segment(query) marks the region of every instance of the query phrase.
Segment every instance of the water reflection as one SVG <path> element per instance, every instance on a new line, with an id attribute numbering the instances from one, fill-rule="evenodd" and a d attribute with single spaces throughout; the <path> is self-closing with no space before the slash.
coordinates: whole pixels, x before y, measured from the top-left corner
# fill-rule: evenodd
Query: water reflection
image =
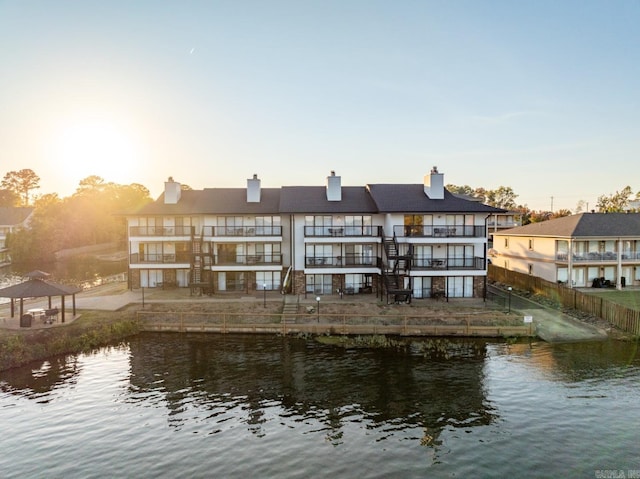
<path id="1" fill-rule="evenodd" d="M 589 342 L 554 344 L 540 343 L 528 344 L 524 343 L 516 344 L 506 344 L 493 350 L 495 354 L 508 355 L 516 358 L 520 356 L 529 358 L 528 367 L 538 374 L 544 374 L 547 379 L 569 383 L 590 380 L 603 382 L 615 377 L 630 374 L 635 374 L 634 368 L 640 367 L 640 356 L 638 348 L 638 342 L 625 342 L 610 340 Z"/>
<path id="2" fill-rule="evenodd" d="M 0 391 L 45 402 L 49 400 L 50 392 L 58 387 L 74 384 L 81 371 L 78 365 L 78 358 L 74 355 L 52 357 L 47 360 L 34 362 L 27 366 L 11 369 L 0 373 Z"/>
<path id="3" fill-rule="evenodd" d="M 289 477 L 294 478 L 321 477 L 593 477 L 594 470 L 613 469 L 638 470 L 637 428 L 640 369 L 634 343 L 514 344 L 499 342 L 450 341 L 390 350 L 342 350 L 299 339 L 261 336 L 150 334 L 133 338 L 127 346 L 97 349 L 93 354 L 56 358 L 0 374 L 0 421 L 6 429 L 0 465 L 3 477 Z"/>
<path id="4" fill-rule="evenodd" d="M 483 386 L 485 343 L 475 342 L 470 345 L 464 359 L 426 359 L 424 347 L 414 346 L 409 353 L 385 349 L 365 350 L 348 350 L 326 346 L 300 339 L 252 336 L 164 335 L 145 334 L 131 341 L 131 384 L 137 394 L 161 393 L 169 410 L 168 420 L 173 427 L 182 427 L 192 416 L 182 413 L 193 407 L 203 408 L 223 421 L 228 418 L 227 412 L 242 410 L 248 430 L 259 436 L 266 434 L 263 427 L 274 404 L 280 407 L 280 418 L 296 422 L 315 419 L 322 425 L 327 441 L 335 445 L 342 444 L 345 426 L 356 421 L 377 430 L 381 441 L 398 431 L 419 427 L 424 433 L 420 440 L 424 446 L 438 446 L 440 434 L 444 428 L 462 428 L 490 424 L 495 415 L 486 398 Z M 454 351 L 460 349 L 460 342 L 454 344 Z"/>

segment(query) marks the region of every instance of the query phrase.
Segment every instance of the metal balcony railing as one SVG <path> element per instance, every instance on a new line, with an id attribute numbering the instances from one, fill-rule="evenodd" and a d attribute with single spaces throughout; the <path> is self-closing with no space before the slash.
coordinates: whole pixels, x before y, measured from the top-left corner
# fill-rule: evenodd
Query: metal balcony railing
<path id="1" fill-rule="evenodd" d="M 147 264 L 151 263 L 156 264 L 170 264 L 183 263 L 187 264 L 190 263 L 191 255 L 188 253 L 180 252 L 182 253 L 143 253 L 145 254 L 135 253 L 130 255 L 130 264 Z"/>
<path id="2" fill-rule="evenodd" d="M 576 253 L 572 255 L 572 262 L 577 263 L 600 262 L 615 262 L 618 260 L 618 256 L 616 252 L 606 252 L 602 253 L 596 252 L 590 252 L 588 253 Z M 621 261 L 635 261 L 640 259 L 640 252 L 626 252 L 621 254 Z M 564 252 L 562 253 L 556 253 L 556 260 L 566 262 L 569 260 L 569 254 Z"/>
<path id="3" fill-rule="evenodd" d="M 227 265 L 231 266 L 238 265 L 282 265 L 282 254 L 278 253 L 271 253 L 269 254 L 259 254 L 237 255 L 215 255 L 213 265 Z"/>
<path id="4" fill-rule="evenodd" d="M 382 227 L 378 226 L 304 226 L 304 233 L 305 237 L 378 237 L 382 236 Z"/>
<path id="5" fill-rule="evenodd" d="M 203 232 L 204 236 L 211 237 L 245 237 L 268 236 L 282 236 L 282 226 L 203 226 Z"/>
<path id="6" fill-rule="evenodd" d="M 305 256 L 305 266 L 308 268 L 341 268 L 366 267 L 376 267 L 377 264 L 376 257 L 364 255 L 347 254 L 343 256 Z"/>
<path id="7" fill-rule="evenodd" d="M 191 236 L 194 231 L 194 227 L 190 226 L 170 226 L 166 227 L 148 226 L 132 226 L 129 230 L 129 236 L 160 236 L 164 237 L 173 236 Z"/>
<path id="8" fill-rule="evenodd" d="M 399 238 L 404 237 L 446 238 L 464 237 L 479 238 L 486 236 L 486 230 L 485 226 L 449 226 L 445 225 L 439 226 L 411 225 L 396 225 L 393 227 L 394 235 Z"/>
<path id="9" fill-rule="evenodd" d="M 417 257 L 412 260 L 412 269 L 417 270 L 485 270 L 485 262 L 483 258 L 479 257 L 467 257 L 439 258 Z"/>

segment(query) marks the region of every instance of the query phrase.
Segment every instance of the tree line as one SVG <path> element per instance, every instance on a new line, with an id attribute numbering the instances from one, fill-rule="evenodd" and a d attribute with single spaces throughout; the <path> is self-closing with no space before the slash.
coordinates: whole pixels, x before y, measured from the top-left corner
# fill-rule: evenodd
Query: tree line
<path id="1" fill-rule="evenodd" d="M 486 189 L 481 187 L 473 188 L 467 185 L 460 186 L 449 184 L 445 188 L 452 193 L 463 195 L 476 199 L 485 204 L 511 211 L 520 216 L 523 225 L 534 223 L 585 212 L 585 201 L 579 201 L 573 212 L 568 209 L 560 209 L 556 211 L 542 210 L 530 210 L 527 205 L 516 204 L 517 195 L 511 187 L 501 186 L 494 190 Z M 599 195 L 594 211 L 602 213 L 623 212 L 640 212 L 640 190 L 634 194 L 630 186 L 626 186 L 621 190 L 609 195 Z"/>
<path id="2" fill-rule="evenodd" d="M 75 192 L 69 197 L 61 198 L 55 193 L 32 195 L 33 191 L 39 188 L 40 179 L 36 173 L 29 169 L 7 172 L 0 185 L 0 206 L 24 206 L 33 207 L 33 213 L 28 229 L 19 230 L 7 236 L 6 246 L 11 249 L 12 259 L 16 262 L 51 261 L 55 252 L 63 249 L 114 242 L 124 246 L 127 235 L 124 213 L 135 211 L 145 204 L 151 201 L 149 190 L 142 185 L 136 183 L 125 185 L 107 182 L 103 178 L 94 175 L 81 180 Z"/>
<path id="3" fill-rule="evenodd" d="M 50 260 L 55 252 L 63 249 L 114 242 L 124 245 L 127 237 L 125 213 L 135 211 L 145 204 L 152 201 L 149 191 L 145 186 L 135 183 L 124 185 L 108 182 L 99 176 L 93 175 L 81 180 L 75 192 L 69 197 L 61 198 L 55 193 L 37 195 L 32 193 L 40 187 L 40 177 L 31 168 L 6 173 L 0 184 L 0 206 L 32 206 L 34 210 L 29 229 L 16 232 L 8 236 L 7 243 L 16 262 Z M 501 186 L 497 189 L 473 188 L 467 185 L 461 186 L 449 184 L 445 187 L 452 193 L 472 197 L 488 205 L 512 211 L 521 216 L 522 225 L 570 215 L 572 211 L 565 209 L 556 211 L 530 210 L 527 206 L 516 204 L 517 195 L 511 187 Z M 598 196 L 596 211 L 605 212 L 639 211 L 637 205 L 640 198 L 640 191 L 634 194 L 629 185 L 613 194 Z M 584 211 L 584 202 L 579 202 L 574 213 Z M 191 189 L 184 184 L 182 189 Z"/>

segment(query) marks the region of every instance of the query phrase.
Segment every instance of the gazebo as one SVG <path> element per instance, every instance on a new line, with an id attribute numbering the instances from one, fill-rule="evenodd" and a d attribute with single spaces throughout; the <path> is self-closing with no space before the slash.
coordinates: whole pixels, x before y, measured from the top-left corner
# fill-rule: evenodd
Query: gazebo
<path id="1" fill-rule="evenodd" d="M 58 284 L 44 280 L 49 274 L 42 271 L 36 270 L 24 275 L 29 279 L 21 283 L 0 289 L 0 297 L 6 297 L 11 298 L 11 317 L 13 318 L 15 314 L 15 299 L 20 299 L 20 319 L 23 315 L 23 304 L 24 298 L 48 297 L 48 305 L 50 310 L 53 296 L 61 296 L 61 321 L 65 323 L 65 296 L 72 295 L 73 299 L 73 314 L 75 317 L 76 309 L 75 295 L 83 290 L 76 287 Z"/>

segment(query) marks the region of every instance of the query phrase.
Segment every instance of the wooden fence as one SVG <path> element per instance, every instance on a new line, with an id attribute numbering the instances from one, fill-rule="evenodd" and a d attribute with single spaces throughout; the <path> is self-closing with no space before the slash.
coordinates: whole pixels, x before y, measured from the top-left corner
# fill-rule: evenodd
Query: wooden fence
<path id="1" fill-rule="evenodd" d="M 380 334 L 406 336 L 453 336 L 476 337 L 532 337 L 532 330 L 529 326 L 503 324 L 487 325 L 477 325 L 472 323 L 479 318 L 469 314 L 447 315 L 447 324 L 435 316 L 401 316 L 387 315 L 376 317 L 369 317 L 354 315 L 323 314 L 319 315 L 299 314 L 265 314 L 170 312 L 149 311 L 137 311 L 137 316 L 143 331 L 198 332 L 228 333 L 301 334 L 364 335 Z"/>
<path id="2" fill-rule="evenodd" d="M 501 283 L 510 285 L 515 288 L 528 291 L 548 297 L 560 303 L 563 307 L 577 310 L 604 319 L 624 331 L 640 336 L 640 310 L 632 309 L 600 297 L 584 293 L 574 288 L 570 288 L 563 284 L 550 282 L 537 277 L 522 273 L 508 270 L 494 265 L 489 265 L 488 274 L 488 279 Z"/>

